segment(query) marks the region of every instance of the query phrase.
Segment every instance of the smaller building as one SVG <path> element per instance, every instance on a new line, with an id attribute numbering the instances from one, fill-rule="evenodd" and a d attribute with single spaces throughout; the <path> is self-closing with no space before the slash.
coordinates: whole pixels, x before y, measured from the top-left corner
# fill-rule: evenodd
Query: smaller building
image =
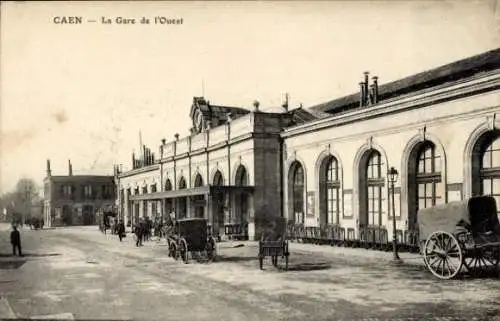
<path id="1" fill-rule="evenodd" d="M 98 225 L 97 212 L 107 211 L 112 209 L 115 201 L 115 191 L 114 176 L 78 175 L 73 175 L 72 166 L 70 160 L 68 163 L 68 175 L 64 176 L 52 176 L 50 165 L 50 160 L 47 160 L 47 172 L 44 182 L 44 221 L 46 226 L 50 227 L 59 226 L 82 225 Z"/>

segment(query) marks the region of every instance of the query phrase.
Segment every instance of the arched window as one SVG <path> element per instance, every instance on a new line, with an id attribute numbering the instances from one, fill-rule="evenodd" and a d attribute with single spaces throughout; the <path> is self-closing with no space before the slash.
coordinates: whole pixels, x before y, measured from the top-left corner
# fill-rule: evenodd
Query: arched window
<path id="1" fill-rule="evenodd" d="M 408 173 L 408 193 L 409 197 L 408 204 L 408 226 L 409 230 L 414 230 L 418 228 L 417 221 L 417 214 L 419 209 L 428 208 L 440 203 L 443 197 L 441 194 L 441 163 L 442 159 L 434 143 L 427 140 L 417 145 L 410 154 L 410 161 Z"/>
<path id="2" fill-rule="evenodd" d="M 158 201 L 154 200 L 152 201 L 151 202 L 151 211 L 153 219 L 155 221 L 159 213 L 158 212 Z M 157 184 L 155 183 L 150 186 L 150 189 L 151 193 L 156 193 L 157 191 Z"/>
<path id="3" fill-rule="evenodd" d="M 225 211 L 226 202 L 227 198 L 225 194 L 222 190 L 216 190 L 213 195 L 213 201 L 215 205 L 214 214 L 212 218 L 213 220 L 213 227 L 215 228 L 215 232 L 222 233 L 224 232 L 221 232 L 224 227 Z M 218 169 L 214 176 L 213 183 L 214 186 L 224 186 L 224 180 L 221 172 Z M 219 228 L 219 230 L 216 229 Z"/>
<path id="4" fill-rule="evenodd" d="M 192 200 L 194 209 L 195 217 L 199 218 L 203 218 L 204 217 L 205 197 L 204 195 L 197 195 L 192 197 Z M 198 173 L 195 178 L 194 187 L 200 187 L 204 185 L 202 176 Z"/>
<path id="5" fill-rule="evenodd" d="M 187 215 L 187 197 L 181 197 L 177 199 L 178 203 L 177 212 L 177 217 L 180 218 L 185 218 Z M 178 189 L 186 189 L 187 187 L 184 177 L 180 177 L 182 178 L 179 181 L 179 185 Z"/>
<path id="6" fill-rule="evenodd" d="M 337 158 L 330 156 L 325 159 L 322 164 L 320 170 L 320 216 L 321 224 L 335 224 L 339 223 L 340 217 L 340 198 L 339 200 L 340 192 L 339 169 Z"/>
<path id="7" fill-rule="evenodd" d="M 236 214 L 237 223 L 246 223 L 248 214 L 248 196 L 247 192 L 239 191 L 235 196 L 236 209 L 237 213 Z M 242 165 L 240 165 L 237 170 L 235 178 L 235 186 L 248 186 L 248 181 L 246 168 Z"/>
<path id="8" fill-rule="evenodd" d="M 418 155 L 418 163 L 416 177 L 416 181 L 418 188 L 416 189 L 418 202 L 417 204 L 417 210 L 423 208 L 431 207 L 436 205 L 443 196 L 439 194 L 441 181 L 441 157 L 437 151 L 434 144 L 430 142 L 426 142 L 421 148 Z"/>
<path id="9" fill-rule="evenodd" d="M 383 212 L 384 193 L 383 195 L 384 184 L 383 167 L 384 165 L 381 154 L 376 150 L 373 149 L 364 154 L 361 164 L 360 175 L 360 191 L 359 195 L 360 211 L 359 226 L 363 227 L 367 225 L 381 225 Z"/>
<path id="10" fill-rule="evenodd" d="M 495 130 L 487 133 L 480 138 L 476 144 L 473 153 L 473 181 L 473 195 L 490 195 L 495 198 L 497 206 L 497 214 L 500 218 L 500 130 Z"/>
<path id="11" fill-rule="evenodd" d="M 290 169 L 289 180 L 291 183 L 290 189 L 291 203 L 291 208 L 290 208 L 296 224 L 304 224 L 304 189 L 305 185 L 304 176 L 304 170 L 302 166 L 299 162 L 295 162 Z"/>
<path id="12" fill-rule="evenodd" d="M 203 186 L 203 179 L 201 175 L 199 174 L 197 174 L 195 180 L 194 186 L 196 187 L 200 187 Z"/>
<path id="13" fill-rule="evenodd" d="M 167 179 L 165 183 L 165 191 L 169 191 L 172 190 L 172 185 L 170 179 Z"/>
<path id="14" fill-rule="evenodd" d="M 220 171 L 217 171 L 214 176 L 214 178 L 213 185 L 218 186 L 223 186 L 224 184 L 224 180 L 222 175 Z"/>

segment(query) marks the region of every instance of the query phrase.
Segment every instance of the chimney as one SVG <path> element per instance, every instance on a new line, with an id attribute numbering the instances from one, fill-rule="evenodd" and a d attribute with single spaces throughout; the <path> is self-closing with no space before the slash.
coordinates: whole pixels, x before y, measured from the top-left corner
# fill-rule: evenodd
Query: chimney
<path id="1" fill-rule="evenodd" d="M 364 106 L 365 98 L 365 86 L 363 82 L 361 82 L 359 83 L 360 87 L 360 105 L 358 106 L 362 107 Z"/>
<path id="2" fill-rule="evenodd" d="M 379 100 L 378 83 L 378 78 L 379 77 L 376 76 L 372 77 L 374 90 L 373 101 L 374 104 L 377 104 Z"/>
<path id="3" fill-rule="evenodd" d="M 369 72 L 367 71 L 365 72 L 364 73 L 364 87 L 365 99 L 364 104 L 365 106 L 369 104 L 369 94 L 370 96 L 369 87 Z"/>
<path id="4" fill-rule="evenodd" d="M 69 176 L 73 176 L 72 165 L 70 160 L 68 160 L 68 164 Z"/>
<path id="5" fill-rule="evenodd" d="M 135 153 L 132 153 L 132 169 L 135 169 L 136 168 Z"/>
<path id="6" fill-rule="evenodd" d="M 285 95 L 284 101 L 282 105 L 282 107 L 286 110 L 284 111 L 288 111 L 289 103 L 289 95 L 287 92 Z"/>
<path id="7" fill-rule="evenodd" d="M 259 110 L 259 106 L 260 104 L 256 99 L 253 103 L 255 113 L 256 112 L 260 111 Z"/>
<path id="8" fill-rule="evenodd" d="M 51 175 L 50 161 L 51 160 L 47 159 L 46 167 L 46 171 L 47 177 L 50 177 Z"/>

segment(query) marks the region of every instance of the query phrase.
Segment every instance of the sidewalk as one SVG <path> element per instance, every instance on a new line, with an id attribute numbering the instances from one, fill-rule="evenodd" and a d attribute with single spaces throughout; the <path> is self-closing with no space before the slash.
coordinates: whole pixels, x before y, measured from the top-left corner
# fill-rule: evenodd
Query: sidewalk
<path id="1" fill-rule="evenodd" d="M 340 259 L 357 261 L 361 263 L 386 264 L 390 264 L 393 257 L 392 251 L 388 252 L 357 248 L 341 247 L 326 245 L 319 245 L 303 243 L 289 242 L 289 251 L 292 259 L 295 253 L 313 258 L 317 255 L 334 261 Z M 248 258 L 253 257 L 257 258 L 258 252 L 258 241 L 222 241 L 217 244 L 217 254 L 224 257 L 243 257 Z M 91 236 L 99 236 L 100 242 L 118 242 L 118 236 L 108 233 L 105 235 L 94 227 L 72 227 L 72 231 Z M 425 266 L 422 255 L 404 252 L 398 254 L 402 261 L 403 265 L 420 266 Z M 159 247 L 165 248 L 167 244 L 165 237 L 158 241 L 157 237 L 153 237 L 150 241 L 143 242 L 142 249 L 156 249 Z M 135 252 L 137 248 L 134 243 L 134 234 L 128 231 L 120 247 L 122 251 L 126 248 Z M 152 255 L 150 251 L 140 251 L 142 255 Z M 68 231 L 71 229 L 62 228 L 57 231 Z"/>
<path id="2" fill-rule="evenodd" d="M 339 258 L 340 257 L 346 259 L 352 258 L 357 260 L 361 259 L 375 262 L 379 264 L 382 262 L 389 264 L 393 258 L 393 252 L 388 252 L 365 249 L 358 248 L 340 247 L 325 245 L 319 245 L 303 243 L 289 242 L 289 251 L 291 256 L 293 256 L 294 252 L 299 252 L 302 254 L 314 254 L 316 253 L 331 259 Z M 258 241 L 227 241 L 225 242 L 218 243 L 219 249 L 219 253 L 223 254 L 224 249 L 235 248 L 238 244 L 242 244 L 247 248 L 255 248 L 255 256 L 258 252 Z M 425 266 L 422 255 L 410 253 L 398 253 L 404 265 L 421 266 Z"/>

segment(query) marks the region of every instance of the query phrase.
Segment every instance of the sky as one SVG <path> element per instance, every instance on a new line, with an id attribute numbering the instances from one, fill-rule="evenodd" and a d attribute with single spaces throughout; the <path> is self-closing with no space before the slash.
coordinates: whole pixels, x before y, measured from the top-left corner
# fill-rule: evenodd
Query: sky
<path id="1" fill-rule="evenodd" d="M 139 150 L 139 131 L 144 143 L 156 152 L 162 138 L 171 141 L 176 133 L 187 136 L 191 125 L 189 115 L 193 97 L 203 95 L 213 104 L 251 108 L 253 100 L 258 100 L 262 110 L 279 106 L 285 91 L 289 93 L 291 107 L 308 107 L 356 92 L 364 70 L 378 76 L 380 84 L 500 47 L 500 1 L 373 1 L 187 2 L 2 2 L 0 22 L 0 194 L 11 191 L 20 178 L 29 177 L 41 185 L 45 176 L 46 160 L 50 158 L 53 175 L 67 175 L 69 158 L 75 174 L 112 174 L 113 164 L 122 164 L 125 170 L 131 168 L 131 152 Z M 83 24 L 56 24 L 53 17 L 78 16 L 83 18 Z M 154 17 L 183 19 L 180 25 L 154 24 Z M 117 17 L 137 20 L 135 24 L 116 24 Z M 150 24 L 139 24 L 141 17 L 150 18 Z M 113 24 L 101 24 L 102 17 L 111 19 Z"/>

